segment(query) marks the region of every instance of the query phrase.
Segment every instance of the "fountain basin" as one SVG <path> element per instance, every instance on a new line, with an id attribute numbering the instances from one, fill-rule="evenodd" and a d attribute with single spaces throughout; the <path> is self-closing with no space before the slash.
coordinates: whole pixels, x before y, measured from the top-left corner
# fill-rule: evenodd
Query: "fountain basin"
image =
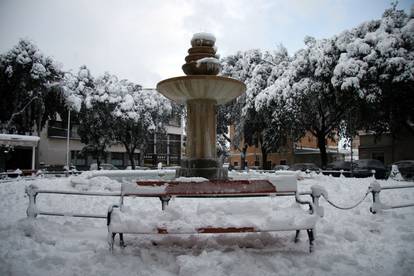
<path id="1" fill-rule="evenodd" d="M 246 86 L 241 82 L 232 78 L 210 75 L 188 75 L 190 76 L 185 76 L 170 78 L 162 81 L 157 84 L 157 90 L 166 97 L 173 101 L 183 104 L 187 103 L 188 100 L 203 99 L 215 100 L 217 105 L 224 104 L 243 94 L 246 90 Z"/>

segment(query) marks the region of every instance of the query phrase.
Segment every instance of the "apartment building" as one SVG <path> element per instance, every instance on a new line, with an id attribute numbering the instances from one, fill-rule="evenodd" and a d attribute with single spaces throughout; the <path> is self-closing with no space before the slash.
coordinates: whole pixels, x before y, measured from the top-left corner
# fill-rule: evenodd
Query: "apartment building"
<path id="1" fill-rule="evenodd" d="M 153 135 L 152 141 L 148 146 L 145 152 L 141 152 L 137 149 L 134 154 L 135 165 L 146 166 L 156 166 L 160 161 L 165 166 L 170 166 L 179 165 L 181 158 L 181 149 L 183 141 L 183 130 L 181 117 L 175 116 L 170 121 L 166 129 L 166 134 L 157 134 Z M 59 121 L 49 121 L 41 133 L 38 149 L 37 162 L 40 167 L 47 165 L 58 166 L 66 164 L 67 152 L 67 122 Z M 81 143 L 80 138 L 77 132 L 78 124 L 72 124 L 70 128 L 69 153 L 69 163 L 82 170 L 88 170 L 91 164 L 96 162 L 92 156 L 81 152 L 85 145 Z M 130 162 L 124 146 L 120 144 L 109 146 L 107 156 L 103 163 L 110 163 L 118 168 L 123 169 L 130 165 Z"/>

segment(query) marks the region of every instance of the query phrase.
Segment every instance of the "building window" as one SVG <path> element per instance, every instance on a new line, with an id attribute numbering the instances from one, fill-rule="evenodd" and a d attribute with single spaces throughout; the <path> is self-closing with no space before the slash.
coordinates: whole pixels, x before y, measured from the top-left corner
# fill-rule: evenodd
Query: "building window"
<path id="1" fill-rule="evenodd" d="M 48 122 L 48 130 L 47 128 L 48 137 L 61 138 L 67 138 L 67 122 L 61 121 L 54 121 L 52 120 Z M 70 128 L 71 126 L 70 133 L 70 138 L 73 139 L 80 139 L 80 138 L 77 132 L 78 128 L 78 124 L 72 123 L 71 122 Z"/>
<path id="2" fill-rule="evenodd" d="M 66 138 L 67 136 L 67 123 L 65 127 L 65 125 L 64 122 L 60 121 L 49 121 L 48 124 L 48 137 L 53 137 Z"/>
<path id="3" fill-rule="evenodd" d="M 287 165 L 287 160 L 283 159 L 284 160 L 280 160 L 280 165 Z"/>
<path id="4" fill-rule="evenodd" d="M 267 161 L 266 164 L 266 168 L 263 169 L 271 169 L 272 167 L 272 162 L 271 161 Z"/>
<path id="5" fill-rule="evenodd" d="M 174 111 L 173 111 L 168 123 L 170 126 L 181 127 L 181 118 L 180 114 Z"/>
<path id="6" fill-rule="evenodd" d="M 159 154 L 166 154 L 167 152 L 167 135 L 158 133 L 156 137 L 156 153 Z"/>
<path id="7" fill-rule="evenodd" d="M 87 164 L 87 159 L 85 154 L 80 151 L 71 151 L 71 161 L 72 165 L 79 166 L 86 166 Z"/>

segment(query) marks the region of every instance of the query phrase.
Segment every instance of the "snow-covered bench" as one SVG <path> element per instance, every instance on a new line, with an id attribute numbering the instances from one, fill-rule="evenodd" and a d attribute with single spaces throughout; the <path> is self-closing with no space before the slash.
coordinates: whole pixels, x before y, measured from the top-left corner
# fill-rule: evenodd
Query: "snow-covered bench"
<path id="1" fill-rule="evenodd" d="M 124 246 L 123 234 L 175 234 L 222 233 L 296 231 L 295 242 L 297 242 L 300 230 L 306 230 L 309 238 L 310 252 L 313 248 L 314 232 L 317 221 L 323 214 L 323 210 L 318 203 L 321 193 L 320 189 L 312 189 L 313 192 L 299 193 L 297 187 L 297 181 L 295 176 L 281 176 L 268 179 L 246 180 L 219 182 L 191 179 L 187 182 L 175 181 L 164 182 L 160 181 L 139 181 L 135 184 L 131 183 L 123 183 L 121 189 L 121 197 L 120 204 L 110 206 L 107 217 L 108 233 L 108 240 L 111 250 L 113 250 L 115 236 L 119 233 L 120 245 Z M 172 206 L 166 207 L 171 197 L 196 198 L 229 198 L 223 202 L 215 202 L 206 206 L 199 204 L 186 208 L 179 206 Z M 125 205 L 123 200 L 127 197 L 156 197 L 161 200 L 162 208 L 141 208 L 137 210 Z M 281 208 L 273 198 L 277 196 L 289 196 L 293 198 L 292 206 Z M 263 201 L 253 200 L 252 197 L 271 197 L 271 200 Z M 301 199 L 301 195 L 310 195 L 314 201 L 305 201 Z M 245 200 L 228 200 L 241 197 Z M 305 204 L 310 208 L 304 208 L 300 206 Z"/>

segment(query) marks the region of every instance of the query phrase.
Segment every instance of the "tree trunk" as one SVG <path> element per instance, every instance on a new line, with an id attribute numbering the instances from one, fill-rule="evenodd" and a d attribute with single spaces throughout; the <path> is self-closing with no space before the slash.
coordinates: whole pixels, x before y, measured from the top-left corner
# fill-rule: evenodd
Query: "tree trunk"
<path id="1" fill-rule="evenodd" d="M 146 146 L 145 146 L 141 144 L 140 149 L 140 154 L 139 158 L 140 160 L 138 165 L 140 166 L 144 166 L 145 165 L 144 162 Z"/>
<path id="2" fill-rule="evenodd" d="M 321 167 L 324 168 L 326 167 L 328 159 L 327 161 L 327 157 L 326 142 L 325 135 L 322 133 L 317 133 L 318 145 L 320 151 L 321 163 Z"/>
<path id="3" fill-rule="evenodd" d="M 263 170 L 267 170 L 271 168 L 268 168 L 267 163 L 267 150 L 262 147 L 261 146 L 262 160 L 262 168 Z"/>
<path id="4" fill-rule="evenodd" d="M 133 154 L 128 153 L 129 158 L 131 166 L 131 169 L 134 170 L 135 170 L 136 166 L 135 168 L 135 162 L 133 156 Z"/>
<path id="5" fill-rule="evenodd" d="M 132 151 L 129 147 L 128 144 L 124 143 L 124 146 L 126 150 L 131 167 L 132 170 L 135 170 L 135 164 L 133 156 L 134 148 Z"/>
<path id="6" fill-rule="evenodd" d="M 96 156 L 97 164 L 97 170 L 101 170 L 101 166 L 100 166 L 101 164 L 99 152 Z"/>
<path id="7" fill-rule="evenodd" d="M 242 149 L 241 156 L 241 160 L 240 169 L 243 170 L 245 169 L 245 163 L 247 150 L 248 146 L 247 143 L 245 143 Z"/>
<path id="8" fill-rule="evenodd" d="M 102 161 L 106 159 L 105 156 L 105 146 L 100 146 L 102 147 L 98 147 L 97 154 L 97 162 L 98 170 L 101 170 L 100 166 L 102 162 L 101 163 L 101 159 Z"/>

